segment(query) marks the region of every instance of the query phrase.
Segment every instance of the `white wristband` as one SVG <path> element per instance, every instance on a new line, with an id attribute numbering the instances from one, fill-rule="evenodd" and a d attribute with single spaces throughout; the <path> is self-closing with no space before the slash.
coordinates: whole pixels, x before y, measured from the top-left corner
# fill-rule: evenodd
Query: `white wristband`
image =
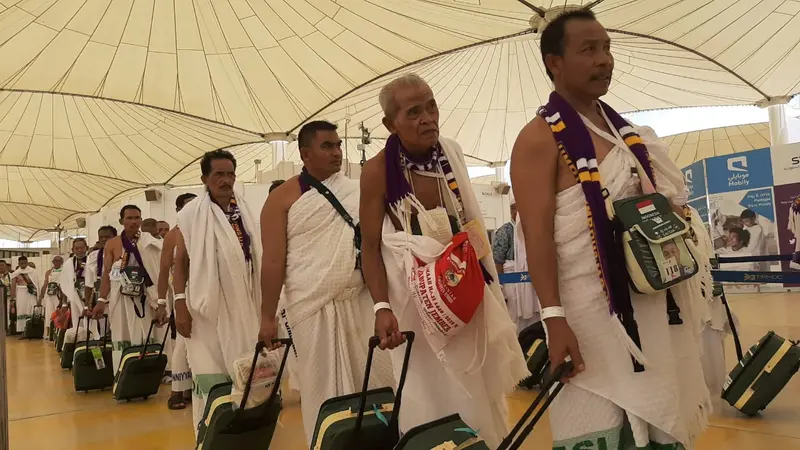
<path id="1" fill-rule="evenodd" d="M 551 307 L 546 307 L 541 309 L 541 318 L 543 321 L 550 318 L 558 317 L 565 318 L 565 311 L 563 307 L 559 306 L 553 306 Z"/>
<path id="2" fill-rule="evenodd" d="M 107 304 L 110 302 L 107 299 L 103 298 L 98 298 L 98 302 Z"/>
<path id="3" fill-rule="evenodd" d="M 389 303 L 385 302 L 378 302 L 373 305 L 373 309 L 375 314 L 379 311 L 383 309 L 387 309 L 391 311 L 391 307 Z"/>
<path id="4" fill-rule="evenodd" d="M 161 306 L 166 306 L 167 304 L 167 303 L 166 299 L 158 299 L 157 302 L 158 305 Z"/>
<path id="5" fill-rule="evenodd" d="M 174 294 L 174 300 L 186 300 L 186 294 L 184 293 Z"/>

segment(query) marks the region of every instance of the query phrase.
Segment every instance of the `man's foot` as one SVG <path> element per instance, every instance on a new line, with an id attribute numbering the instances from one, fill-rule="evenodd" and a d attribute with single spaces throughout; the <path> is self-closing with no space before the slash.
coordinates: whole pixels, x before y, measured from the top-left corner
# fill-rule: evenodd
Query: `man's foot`
<path id="1" fill-rule="evenodd" d="M 183 393 L 179 392 L 173 392 L 168 400 L 168 409 L 173 410 L 182 410 L 186 408 L 186 403 L 183 397 Z"/>

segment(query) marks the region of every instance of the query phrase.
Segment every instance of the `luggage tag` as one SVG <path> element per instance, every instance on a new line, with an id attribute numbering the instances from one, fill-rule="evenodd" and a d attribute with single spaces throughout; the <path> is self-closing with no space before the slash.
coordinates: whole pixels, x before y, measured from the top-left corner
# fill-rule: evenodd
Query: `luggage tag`
<path id="1" fill-rule="evenodd" d="M 91 353 L 93 357 L 97 370 L 101 370 L 105 368 L 105 364 L 102 353 L 101 349 L 99 347 L 95 347 L 91 349 Z"/>
<path id="2" fill-rule="evenodd" d="M 488 235 L 483 225 L 476 218 L 464 225 L 463 229 L 467 232 L 470 243 L 474 249 L 478 258 L 481 259 L 489 255 L 491 247 L 488 239 Z"/>
<path id="3" fill-rule="evenodd" d="M 447 441 L 437 446 L 432 448 L 431 450 L 454 450 L 457 448 L 456 444 L 452 441 Z"/>
<path id="4" fill-rule="evenodd" d="M 675 257 L 669 257 L 664 262 L 664 273 L 666 280 L 664 281 L 671 281 L 676 279 L 680 277 L 681 273 L 680 267 Z"/>

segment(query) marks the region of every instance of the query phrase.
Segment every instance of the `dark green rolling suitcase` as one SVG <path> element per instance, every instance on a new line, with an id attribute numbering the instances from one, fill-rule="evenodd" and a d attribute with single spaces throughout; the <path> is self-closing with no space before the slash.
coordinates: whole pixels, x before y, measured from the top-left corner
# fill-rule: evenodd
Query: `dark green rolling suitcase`
<path id="1" fill-rule="evenodd" d="M 749 416 L 755 416 L 769 404 L 785 386 L 800 368 L 800 348 L 798 342 L 785 339 L 770 331 L 744 355 L 731 311 L 721 284 L 714 282 L 714 296 L 719 295 L 724 305 L 734 341 L 736 351 L 739 362 L 730 373 L 723 387 L 722 398 L 741 412 Z"/>
<path id="2" fill-rule="evenodd" d="M 770 330 L 756 345 L 752 346 L 731 372 L 725 383 L 722 398 L 741 412 L 749 416 L 755 416 L 769 404 L 785 386 L 800 367 L 800 348 L 797 343 L 784 339 Z"/>
<path id="3" fill-rule="evenodd" d="M 114 381 L 112 349 L 112 343 L 105 332 L 99 340 L 90 340 L 88 331 L 87 333 L 86 340 L 75 346 L 73 362 L 73 377 L 75 390 L 87 392 L 91 390 L 103 390 L 112 386 Z M 93 354 L 93 349 L 99 349 L 102 359 L 102 367 L 98 367 Z M 106 328 L 108 325 L 107 315 L 105 316 Z M 88 324 L 91 319 L 87 319 L 87 331 L 88 329 Z"/>
<path id="4" fill-rule="evenodd" d="M 281 409 L 280 385 L 288 354 L 292 343 L 292 339 L 280 339 L 273 342 L 280 342 L 286 346 L 282 361 L 276 377 L 272 393 L 266 402 L 253 408 L 244 409 L 248 399 L 253 376 L 259 354 L 264 350 L 265 346 L 261 341 L 257 344 L 248 382 L 238 408 L 234 408 L 231 398 L 232 382 L 222 383 L 214 386 L 209 392 L 203 417 L 199 423 L 196 450 L 258 450 L 268 448 L 275 430 Z"/>
<path id="5" fill-rule="evenodd" d="M 23 339 L 43 339 L 45 330 L 44 307 L 40 305 L 34 306 L 32 317 L 26 320 L 23 335 Z"/>
<path id="6" fill-rule="evenodd" d="M 122 353 L 118 371 L 114 379 L 113 388 L 113 399 L 130 401 L 135 398 L 141 398 L 146 399 L 158 393 L 167 363 L 167 356 L 163 353 L 166 340 L 169 335 L 169 324 L 165 332 L 164 339 L 161 344 L 149 344 L 152 332 L 158 321 L 152 320 L 146 339 L 142 345 L 127 348 Z"/>
<path id="7" fill-rule="evenodd" d="M 57 353 L 62 353 L 64 346 L 64 342 L 67 330 L 68 329 L 59 329 L 56 337 L 55 346 Z M 74 352 L 74 342 L 71 350 Z M 70 359 L 70 366 L 71 364 L 71 357 Z"/>
<path id="8" fill-rule="evenodd" d="M 399 439 L 399 431 L 398 420 L 402 394 L 415 335 L 412 331 L 402 332 L 407 340 L 403 365 L 396 395 L 391 387 L 385 387 L 369 390 L 368 385 L 374 351 L 379 343 L 378 337 L 374 336 L 370 339 L 362 392 L 328 399 L 320 407 L 311 446 L 312 450 L 351 450 L 355 449 L 392 450 Z"/>
<path id="9" fill-rule="evenodd" d="M 490 446 L 481 439 L 478 431 L 473 429 L 461 419 L 457 413 L 413 428 L 403 435 L 394 450 L 426 450 L 441 449 L 464 450 L 490 450 Z M 572 363 L 566 363 L 559 367 L 556 374 L 545 377 L 547 380 L 539 394 L 509 434 L 501 443 L 497 450 L 518 450 L 559 392 L 563 388 L 563 384 L 558 381 L 564 373 L 571 371 Z M 537 412 L 529 424 L 528 419 L 535 412 Z M 552 394 L 549 393 L 555 385 Z"/>
<path id="10" fill-rule="evenodd" d="M 79 333 L 81 322 L 85 318 L 82 316 L 78 318 L 75 330 L 75 337 L 72 342 L 65 342 L 65 338 L 67 330 L 63 329 L 59 330 L 57 341 L 57 349 L 60 353 L 60 364 L 63 369 L 71 369 L 73 365 L 74 354 Z M 102 337 L 102 333 L 99 322 L 97 322 L 98 332 L 98 337 Z M 88 324 L 88 320 L 87 318 L 86 330 L 87 334 L 89 333 Z"/>
<path id="11" fill-rule="evenodd" d="M 488 446 L 480 437 L 476 431 L 471 429 L 461 418 L 457 413 L 413 428 L 404 435 L 395 448 L 399 450 L 427 450 L 440 448 L 457 450 L 491 450 Z"/>

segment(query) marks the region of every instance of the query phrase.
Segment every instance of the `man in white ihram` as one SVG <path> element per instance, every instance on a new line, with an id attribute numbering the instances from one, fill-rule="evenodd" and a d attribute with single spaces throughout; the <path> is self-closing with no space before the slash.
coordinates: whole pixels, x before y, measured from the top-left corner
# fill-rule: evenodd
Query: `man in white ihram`
<path id="1" fill-rule="evenodd" d="M 140 227 L 142 222 L 140 209 L 134 205 L 124 205 L 120 211 L 120 222 L 124 228 L 122 233 L 105 244 L 103 251 L 103 268 L 99 295 L 97 303 L 92 312 L 94 319 L 100 319 L 105 313 L 109 316 L 113 349 L 113 369 L 115 374 L 119 368 L 123 351 L 131 346 L 144 344 L 152 321 L 153 312 L 157 306 L 157 288 L 159 261 L 162 246 L 161 241 L 149 234 L 141 232 Z"/>
<path id="2" fill-rule="evenodd" d="M 39 278 L 34 266 L 30 265 L 26 256 L 21 256 L 17 259 L 19 267 L 10 275 L 12 282 L 11 291 L 11 299 L 16 302 L 17 320 L 16 329 L 19 334 L 24 331 L 26 321 L 32 317 L 34 309 L 39 303 L 37 294 Z"/>
<path id="3" fill-rule="evenodd" d="M 384 150 L 366 163 L 362 171 L 360 215 L 363 233 L 364 275 L 376 308 L 375 328 L 381 340 L 380 348 L 395 348 L 404 341 L 400 331 L 413 330 L 419 338 L 412 351 L 399 421 L 401 431 L 457 412 L 473 429 L 478 429 L 490 448 L 496 448 L 507 433 L 505 396 L 529 373 L 517 340 L 516 327 L 509 317 L 500 288 L 479 205 L 472 190 L 461 150 L 456 142 L 439 136 L 439 111 L 432 90 L 418 75 L 409 74 L 392 81 L 381 90 L 379 98 L 384 114 L 383 123 L 391 133 Z M 476 243 L 486 253 L 477 265 L 478 284 L 484 289 L 482 297 L 463 298 L 470 302 L 479 301 L 472 318 L 457 335 L 450 337 L 443 349 L 431 341 L 442 336 L 423 332 L 423 316 L 418 310 L 419 289 L 413 294 L 409 282 L 413 269 L 409 266 L 415 257 L 436 260 L 444 252 L 456 233 L 477 226 Z M 403 349 L 392 351 L 396 377 L 400 370 Z"/>
<path id="4" fill-rule="evenodd" d="M 342 163 L 341 140 L 336 131 L 336 125 L 321 120 L 303 125 L 298 138 L 304 166 L 302 175 L 288 180 L 273 191 L 266 201 L 261 217 L 264 258 L 262 279 L 263 289 L 261 341 L 268 343 L 277 336 L 278 324 L 276 313 L 282 285 L 285 285 L 284 307 L 296 350 L 302 400 L 302 413 L 307 442 L 311 442 L 320 405 L 329 398 L 353 393 L 361 389 L 369 339 L 373 334 L 372 301 L 362 279 L 354 237 L 356 232 L 314 185 L 329 190 L 352 217 L 352 224 L 358 224 L 358 183 L 340 172 Z M 377 387 L 394 385 L 388 354 L 374 356 L 369 385 Z"/>
<path id="5" fill-rule="evenodd" d="M 232 381 L 234 362 L 244 357 L 252 357 L 258 336 L 261 298 L 260 271 L 262 250 L 260 241 L 257 237 L 258 225 L 244 201 L 234 192 L 236 161 L 231 152 L 216 150 L 205 154 L 201 161 L 201 179 L 206 188 L 196 199 L 186 204 L 177 217 L 176 240 L 177 249 L 174 264 L 174 302 L 176 329 L 186 340 L 187 351 L 194 384 L 192 398 L 195 432 L 204 412 L 207 395 L 215 384 Z"/>
<path id="6" fill-rule="evenodd" d="M 71 311 L 71 316 L 72 326 L 65 336 L 65 342 L 75 342 L 76 335 L 74 330 L 80 317 L 84 315 L 84 311 L 88 310 L 91 303 L 91 298 L 88 302 L 84 300 L 86 291 L 85 286 L 87 263 L 87 254 L 88 246 L 85 238 L 78 238 L 73 241 L 72 248 L 74 255 L 68 259 L 65 263 L 63 272 L 59 280 L 61 290 L 66 298 Z M 89 329 L 84 319 L 81 329 Z"/>

